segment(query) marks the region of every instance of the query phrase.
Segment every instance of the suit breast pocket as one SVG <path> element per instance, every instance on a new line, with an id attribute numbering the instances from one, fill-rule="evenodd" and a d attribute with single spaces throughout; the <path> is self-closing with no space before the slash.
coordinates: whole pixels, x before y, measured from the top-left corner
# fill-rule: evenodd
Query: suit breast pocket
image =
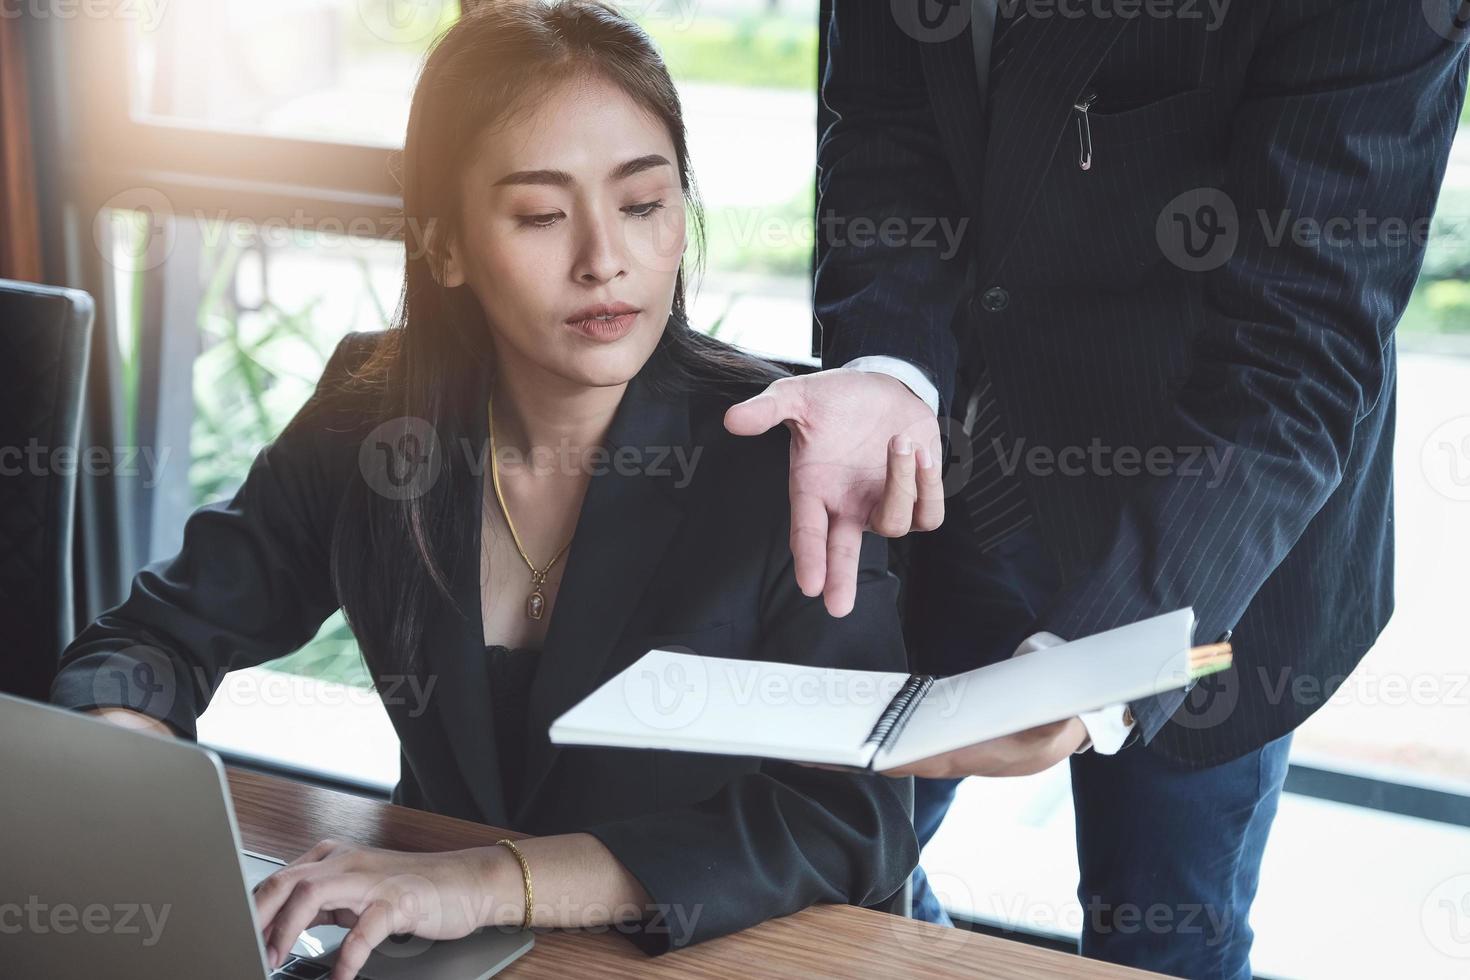
<path id="1" fill-rule="evenodd" d="M 1184 193 L 1219 186 L 1225 156 L 1220 134 L 1224 127 L 1215 90 L 1196 88 L 1158 98 L 1149 93 L 1111 92 L 1100 84 L 1098 97 L 1085 112 L 1074 107 L 1072 126 L 1065 135 L 1028 222 L 1012 246 L 1007 261 L 1022 269 L 1046 269 L 1046 287 L 1126 292 L 1155 275 L 1168 259 L 1161 248 L 1159 222 L 1171 203 Z"/>
<path id="2" fill-rule="evenodd" d="M 1105 91 L 1095 95 L 1085 114 L 1085 128 L 1089 129 L 1094 152 L 1099 154 L 1103 149 L 1162 139 L 1182 133 L 1212 129 L 1216 125 L 1219 111 L 1214 90 L 1205 88 L 1196 88 L 1140 104 L 1135 101 L 1112 97 Z"/>

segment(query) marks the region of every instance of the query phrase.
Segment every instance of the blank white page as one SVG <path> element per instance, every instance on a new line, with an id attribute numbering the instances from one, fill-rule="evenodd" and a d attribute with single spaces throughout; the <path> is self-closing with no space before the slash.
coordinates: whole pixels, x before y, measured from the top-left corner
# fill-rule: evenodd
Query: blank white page
<path id="1" fill-rule="evenodd" d="M 865 767 L 874 751 L 863 744 L 880 715 L 910 675 L 900 673 L 817 668 L 792 664 L 707 657 L 656 648 L 642 657 L 553 722 L 549 735 L 554 743 L 681 750 Z"/>

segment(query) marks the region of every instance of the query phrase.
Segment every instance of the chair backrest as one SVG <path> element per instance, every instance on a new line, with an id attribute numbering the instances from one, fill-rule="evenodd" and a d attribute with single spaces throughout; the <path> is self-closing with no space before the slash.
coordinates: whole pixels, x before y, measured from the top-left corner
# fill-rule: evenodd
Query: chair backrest
<path id="1" fill-rule="evenodd" d="M 94 314 L 92 297 L 82 291 L 0 280 L 0 645 L 0 691 L 46 701 L 60 654 L 73 632 L 71 558 L 77 471 L 86 461 L 78 450 L 81 410 Z"/>

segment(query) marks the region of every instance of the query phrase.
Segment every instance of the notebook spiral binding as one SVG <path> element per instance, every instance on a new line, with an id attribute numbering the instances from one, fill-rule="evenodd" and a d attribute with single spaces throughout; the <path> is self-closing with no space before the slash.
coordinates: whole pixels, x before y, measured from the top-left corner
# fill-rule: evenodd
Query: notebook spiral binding
<path id="1" fill-rule="evenodd" d="M 892 699 L 878 719 L 863 745 L 876 744 L 880 752 L 895 741 L 916 707 L 936 679 L 931 675 L 911 675 Z"/>

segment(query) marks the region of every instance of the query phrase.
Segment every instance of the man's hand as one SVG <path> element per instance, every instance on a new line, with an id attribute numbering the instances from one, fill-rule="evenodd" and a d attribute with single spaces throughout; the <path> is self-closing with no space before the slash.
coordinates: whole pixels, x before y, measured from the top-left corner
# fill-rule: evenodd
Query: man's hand
<path id="1" fill-rule="evenodd" d="M 929 531 L 939 527 L 944 515 L 937 420 L 929 407 L 900 381 L 882 374 L 844 369 L 776 380 L 761 394 L 728 409 L 724 426 L 735 435 L 758 435 L 783 422 L 791 431 L 790 497 L 791 501 L 791 543 L 798 585 L 807 596 L 823 595 L 829 613 L 845 617 L 854 606 L 862 531 L 871 530 L 886 537 L 902 537 L 912 530 Z"/>
<path id="2" fill-rule="evenodd" d="M 1084 744 L 1089 735 L 1081 720 L 1075 717 L 968 746 L 883 772 L 890 777 L 916 776 L 935 779 L 974 776 L 1000 777 L 1029 775 L 1041 772 L 1064 760 Z"/>

